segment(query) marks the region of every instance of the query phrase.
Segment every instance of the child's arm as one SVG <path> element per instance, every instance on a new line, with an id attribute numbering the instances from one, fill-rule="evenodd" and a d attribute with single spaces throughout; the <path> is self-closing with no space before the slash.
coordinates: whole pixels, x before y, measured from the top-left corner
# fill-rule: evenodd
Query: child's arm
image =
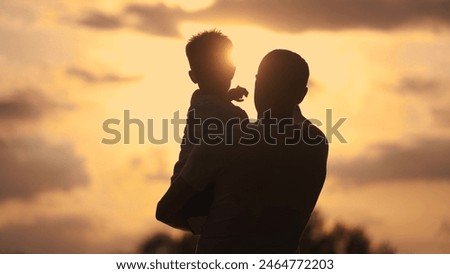
<path id="1" fill-rule="evenodd" d="M 243 96 L 248 97 L 249 92 L 244 88 L 239 86 L 238 86 L 235 88 L 230 89 L 227 93 L 227 98 L 231 101 L 233 101 L 234 100 L 238 102 L 242 102 L 244 100 L 243 97 Z"/>

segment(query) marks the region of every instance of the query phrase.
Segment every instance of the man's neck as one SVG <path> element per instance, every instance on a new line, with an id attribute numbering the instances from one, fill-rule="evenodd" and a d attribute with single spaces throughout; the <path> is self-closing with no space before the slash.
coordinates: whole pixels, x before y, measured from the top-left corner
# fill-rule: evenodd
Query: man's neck
<path id="1" fill-rule="evenodd" d="M 290 120 L 295 121 L 293 122 L 297 124 L 301 123 L 307 119 L 303 116 L 303 115 L 299 106 L 295 106 L 293 110 L 294 111 L 277 111 L 269 110 L 265 112 L 262 114 L 258 114 L 258 120 L 265 121 L 272 119 L 275 119 L 279 121 L 282 120 Z"/>
<path id="2" fill-rule="evenodd" d="M 303 115 L 299 106 L 297 106 L 294 108 L 293 115 L 294 123 L 298 124 L 302 124 L 305 120 L 307 120 Z"/>

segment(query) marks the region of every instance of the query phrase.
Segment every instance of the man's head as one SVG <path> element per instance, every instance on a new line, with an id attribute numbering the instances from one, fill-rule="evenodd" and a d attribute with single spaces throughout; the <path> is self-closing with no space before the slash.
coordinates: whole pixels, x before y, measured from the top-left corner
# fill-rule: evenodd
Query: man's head
<path id="1" fill-rule="evenodd" d="M 213 30 L 199 33 L 191 38 L 186 46 L 186 53 L 191 69 L 189 72 L 190 77 L 193 82 L 199 85 L 200 89 L 207 90 L 213 92 L 225 92 L 229 89 L 235 70 L 234 64 L 232 62 L 230 55 L 233 46 L 231 40 L 220 32 L 221 31 Z"/>
<path id="2" fill-rule="evenodd" d="M 278 49 L 272 51 L 265 56 L 261 62 L 259 67 L 255 84 L 255 106 L 258 112 L 260 118 L 264 112 L 270 109 L 272 114 L 276 116 L 283 116 L 287 117 L 291 115 L 294 109 L 304 98 L 308 90 L 307 85 L 309 74 L 309 67 L 305 60 L 299 55 L 291 51 Z"/>

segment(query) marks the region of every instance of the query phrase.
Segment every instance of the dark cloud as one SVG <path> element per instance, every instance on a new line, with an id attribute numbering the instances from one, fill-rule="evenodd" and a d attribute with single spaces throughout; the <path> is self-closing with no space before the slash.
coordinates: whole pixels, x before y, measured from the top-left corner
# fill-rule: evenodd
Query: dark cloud
<path id="1" fill-rule="evenodd" d="M 450 26 L 450 2 L 445 0 L 383 0 L 379 1 L 367 0 L 348 1 L 336 0 L 320 0 L 316 1 L 300 0 L 282 0 L 278 1 L 260 0 L 248 0 L 244 1 L 236 0 L 229 1 L 221 0 L 199 14 L 206 18 L 214 20 L 214 18 L 233 19 L 238 23 L 243 22 L 258 24 L 277 31 L 296 32 L 312 29 L 337 30 L 361 28 L 376 29 L 391 29 L 405 25 L 420 24 L 427 22 L 436 22 Z"/>
<path id="2" fill-rule="evenodd" d="M 43 218 L 39 219 L 32 223 L 28 224 L 10 224 L 0 228 L 0 253 L 48 253 L 52 254 L 59 253 L 86 253 L 90 251 L 91 247 L 86 239 L 92 224 L 86 219 L 79 217 L 73 217 L 69 216 L 55 219 Z"/>
<path id="3" fill-rule="evenodd" d="M 92 11 L 78 21 L 78 23 L 87 27 L 104 30 L 115 30 L 123 28 L 131 28 L 150 34 L 164 36 L 170 36 L 174 37 L 179 36 L 178 26 L 182 19 L 186 17 L 187 13 L 179 8 L 170 8 L 162 4 L 152 5 L 130 4 L 124 8 L 121 14 L 108 14 L 98 11 Z"/>
<path id="4" fill-rule="evenodd" d="M 26 88 L 24 89 L 20 89 L 10 92 L 8 96 L 4 96 L 0 97 L 0 120 L 15 120 L 37 119 L 56 109 L 70 109 L 74 107 L 69 104 L 62 103 L 52 99 L 45 95 L 41 90 L 33 88 Z"/>
<path id="5" fill-rule="evenodd" d="M 439 180 L 450 181 L 450 146 L 450 140 L 446 139 L 424 139 L 410 147 L 395 144 L 379 146 L 378 149 L 379 153 L 377 157 L 371 157 L 363 155 L 347 161 L 336 159 L 330 161 L 330 175 L 352 182 L 359 182 L 363 183 L 370 182 L 394 181 L 430 180 Z"/>
<path id="6" fill-rule="evenodd" d="M 137 80 L 140 77 L 132 76 L 134 77 L 128 76 L 122 76 L 115 74 L 109 73 L 101 75 L 98 75 L 91 72 L 87 70 L 75 67 L 70 67 L 66 70 L 66 74 L 80 79 L 85 82 L 93 84 L 94 83 L 113 83 L 128 82 Z"/>
<path id="7" fill-rule="evenodd" d="M 435 123 L 439 126 L 444 126 L 445 128 L 449 128 L 450 126 L 450 109 L 449 109 L 446 107 L 442 107 L 440 108 L 436 108 L 432 109 L 433 118 Z"/>
<path id="8" fill-rule="evenodd" d="M 425 79 L 427 78 L 414 77 L 416 78 L 410 77 L 405 77 L 399 81 L 397 89 L 400 93 L 409 94 L 426 95 L 440 93 L 442 84 L 438 79 L 431 78 Z"/>
<path id="9" fill-rule="evenodd" d="M 72 146 L 68 144 L 56 145 L 50 144 L 40 138 L 34 137 L 26 138 L 0 138 L 0 202 L 12 198 L 29 198 L 47 191 L 61 190 L 66 191 L 76 187 L 86 185 L 89 180 L 85 167 L 83 159 L 76 155 Z"/>
<path id="10" fill-rule="evenodd" d="M 446 220 L 443 220 L 438 232 L 438 234 L 440 234 L 444 236 L 450 236 L 450 219 Z"/>
<path id="11" fill-rule="evenodd" d="M 450 126 L 450 111 L 447 106 L 447 91 L 450 86 L 450 82 L 447 79 L 435 77 L 425 77 L 417 76 L 415 77 L 405 77 L 400 79 L 393 90 L 402 96 L 409 96 L 414 97 L 420 100 L 423 108 L 429 109 L 431 115 L 434 120 L 434 124 L 437 126 L 442 126 L 446 127 Z"/>
<path id="12" fill-rule="evenodd" d="M 415 77 L 405 77 L 399 80 L 398 83 L 394 89 L 399 95 L 412 96 L 422 101 L 422 108 L 429 109 L 431 115 L 434 120 L 434 124 L 438 126 L 442 126 L 446 127 L 450 126 L 450 111 L 446 104 L 448 100 L 446 97 L 450 82 L 446 79 L 431 77 L 428 78 L 417 76 Z"/>
<path id="13" fill-rule="evenodd" d="M 202 10 L 191 12 L 187 12 L 178 8 L 170 8 L 161 4 L 155 5 L 130 5 L 124 8 L 123 13 L 118 15 L 108 15 L 95 11 L 90 13 L 87 17 L 79 22 L 86 26 L 104 29 L 117 29 L 125 26 L 134 28 L 151 34 L 167 36 L 178 36 L 178 25 L 183 22 L 201 22 L 221 24 L 242 24 L 259 25 L 277 31 L 294 33 L 309 30 L 327 30 L 368 29 L 389 30 L 404 26 L 441 25 L 450 28 L 450 1 L 444 0 L 382 0 L 378 1 L 368 0 L 349 1 L 335 0 L 320 0 L 316 1 L 300 0 L 281 0 L 277 1 L 267 0 L 217 0 L 214 4 Z M 135 15 L 137 20 L 136 25 L 126 18 L 131 15 Z"/>
<path id="14" fill-rule="evenodd" d="M 179 22 L 188 14 L 182 10 L 178 8 L 170 8 L 162 4 L 151 6 L 134 4 L 126 7 L 124 11 L 125 15 L 130 16 L 134 16 L 136 20 L 136 23 L 132 24 L 132 27 L 144 32 L 151 34 L 163 36 L 180 36 L 178 29 Z"/>
<path id="15" fill-rule="evenodd" d="M 116 29 L 123 27 L 123 23 L 120 18 L 119 16 L 109 15 L 106 14 L 98 11 L 90 11 L 82 18 L 78 21 L 79 24 L 84 25 L 88 27 L 99 29 L 113 30 Z"/>

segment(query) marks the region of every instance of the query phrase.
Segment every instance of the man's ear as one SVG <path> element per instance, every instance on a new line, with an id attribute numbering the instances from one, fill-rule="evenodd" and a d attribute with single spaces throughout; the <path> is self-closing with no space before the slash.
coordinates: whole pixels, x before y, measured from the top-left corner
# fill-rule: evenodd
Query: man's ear
<path id="1" fill-rule="evenodd" d="M 194 84 L 197 84 L 198 82 L 198 80 L 196 75 L 191 69 L 189 72 L 189 76 L 191 80 Z"/>
<path id="2" fill-rule="evenodd" d="M 306 95 L 308 91 L 308 87 L 305 87 L 302 91 L 298 93 L 299 95 L 297 99 L 297 104 L 300 104 L 304 99 L 304 98 Z"/>

